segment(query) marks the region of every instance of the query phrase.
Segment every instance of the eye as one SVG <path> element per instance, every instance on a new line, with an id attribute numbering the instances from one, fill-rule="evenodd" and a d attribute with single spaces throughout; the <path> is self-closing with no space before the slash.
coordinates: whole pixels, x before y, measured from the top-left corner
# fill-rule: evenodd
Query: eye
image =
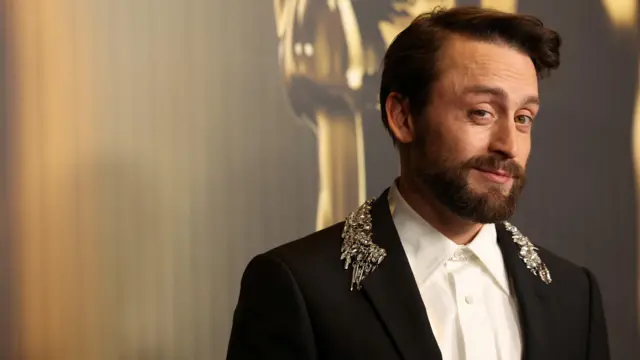
<path id="1" fill-rule="evenodd" d="M 533 121 L 533 119 L 531 116 L 527 115 L 518 115 L 515 117 L 515 121 L 517 124 L 524 125 L 531 125 Z"/>
<path id="2" fill-rule="evenodd" d="M 468 116 L 473 119 L 475 120 L 479 120 L 484 121 L 493 119 L 493 117 L 492 113 L 486 110 L 480 109 L 477 109 L 469 111 Z"/>

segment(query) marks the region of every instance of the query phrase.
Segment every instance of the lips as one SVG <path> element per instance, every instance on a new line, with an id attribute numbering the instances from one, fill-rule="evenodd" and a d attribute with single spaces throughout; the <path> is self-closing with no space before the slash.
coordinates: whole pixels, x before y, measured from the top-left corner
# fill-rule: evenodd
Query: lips
<path id="1" fill-rule="evenodd" d="M 499 176 L 512 177 L 512 176 L 509 172 L 502 170 L 482 170 L 482 171 L 494 174 Z"/>
<path id="2" fill-rule="evenodd" d="M 484 169 L 480 168 L 475 168 L 480 172 L 492 181 L 497 183 L 504 184 L 508 182 L 513 179 L 513 175 L 507 171 L 503 170 Z"/>
<path id="3" fill-rule="evenodd" d="M 512 173 L 512 172 L 502 169 L 494 169 L 478 167 L 477 166 L 476 170 L 486 173 L 489 173 L 494 174 L 498 176 L 510 177 L 514 177 Z"/>

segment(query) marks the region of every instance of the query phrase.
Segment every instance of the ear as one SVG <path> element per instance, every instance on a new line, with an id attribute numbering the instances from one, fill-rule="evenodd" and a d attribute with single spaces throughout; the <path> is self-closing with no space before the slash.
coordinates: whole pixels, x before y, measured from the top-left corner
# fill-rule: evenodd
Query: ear
<path id="1" fill-rule="evenodd" d="M 403 143 L 410 143 L 415 138 L 414 131 L 415 129 L 412 115 L 411 117 L 410 105 L 407 99 L 405 99 L 398 93 L 392 91 L 387 98 L 385 104 L 385 109 L 387 116 L 389 127 L 393 133 L 398 142 Z"/>

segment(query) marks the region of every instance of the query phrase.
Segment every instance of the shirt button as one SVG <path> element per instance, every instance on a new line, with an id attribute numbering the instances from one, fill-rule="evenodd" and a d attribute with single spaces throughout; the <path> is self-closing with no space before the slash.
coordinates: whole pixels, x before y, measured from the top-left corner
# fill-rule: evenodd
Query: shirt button
<path id="1" fill-rule="evenodd" d="M 464 299 L 467 305 L 468 303 L 469 305 L 473 304 L 473 300 L 474 300 L 472 296 L 471 295 L 467 295 L 467 297 L 466 295 Z"/>

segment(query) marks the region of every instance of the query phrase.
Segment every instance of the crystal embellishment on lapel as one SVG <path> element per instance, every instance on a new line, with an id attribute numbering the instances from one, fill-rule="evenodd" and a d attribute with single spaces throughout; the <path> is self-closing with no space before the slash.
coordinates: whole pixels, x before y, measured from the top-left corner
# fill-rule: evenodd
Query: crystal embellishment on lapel
<path id="1" fill-rule="evenodd" d="M 521 233 L 515 226 L 508 222 L 504 222 L 505 227 L 512 235 L 513 240 L 520 248 L 519 255 L 526 265 L 528 269 L 530 269 L 534 275 L 539 276 L 544 283 L 549 284 L 552 282 L 551 276 L 546 264 L 543 263 L 537 252 L 538 249 L 530 242 L 528 238 Z"/>
<path id="2" fill-rule="evenodd" d="M 344 269 L 347 271 L 350 265 L 352 268 L 352 274 L 350 291 L 354 291 L 354 287 L 359 291 L 362 286 L 362 281 L 372 272 L 376 269 L 386 256 L 386 250 L 380 247 L 372 242 L 372 227 L 371 206 L 375 199 L 370 199 L 359 207 L 356 211 L 350 214 L 346 219 L 342 234 L 341 259 L 345 261 Z"/>

